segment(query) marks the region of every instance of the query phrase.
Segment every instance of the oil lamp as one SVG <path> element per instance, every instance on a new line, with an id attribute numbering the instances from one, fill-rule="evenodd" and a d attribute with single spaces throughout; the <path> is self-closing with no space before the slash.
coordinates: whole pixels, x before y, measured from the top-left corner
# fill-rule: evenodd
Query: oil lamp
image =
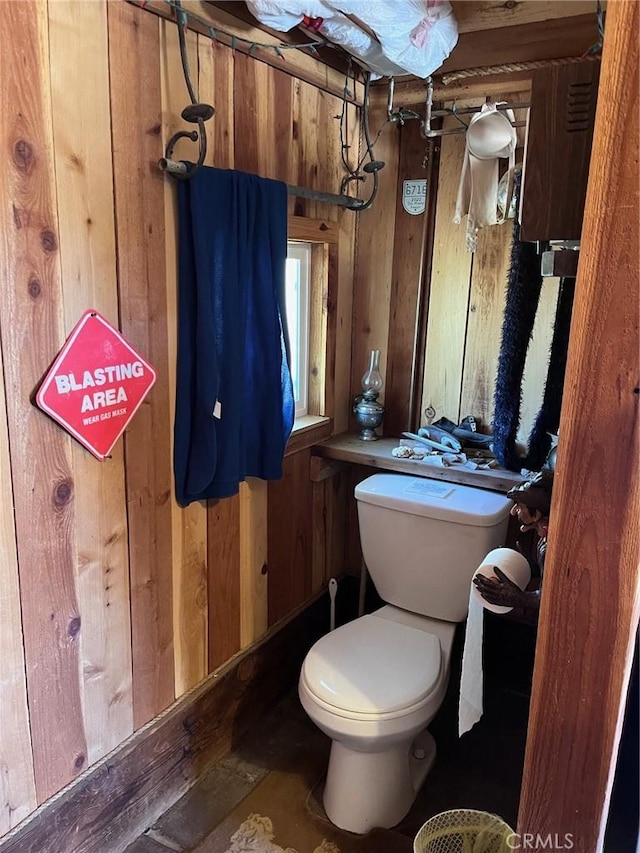
<path id="1" fill-rule="evenodd" d="M 363 392 L 355 397 L 353 410 L 359 425 L 362 429 L 359 438 L 364 441 L 371 441 L 379 439 L 375 429 L 381 425 L 385 408 L 377 400 L 383 385 L 383 380 L 379 370 L 380 350 L 372 350 L 370 355 L 369 366 L 361 381 Z"/>

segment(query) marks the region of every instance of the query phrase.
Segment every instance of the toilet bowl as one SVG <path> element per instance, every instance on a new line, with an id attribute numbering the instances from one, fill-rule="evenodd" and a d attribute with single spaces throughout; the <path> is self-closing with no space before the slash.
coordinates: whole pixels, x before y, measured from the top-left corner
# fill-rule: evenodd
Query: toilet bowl
<path id="1" fill-rule="evenodd" d="M 363 558 L 378 593 L 386 605 L 375 613 L 360 617 L 320 639 L 306 656 L 299 679 L 299 697 L 310 718 L 333 740 L 323 799 L 327 817 L 339 827 L 357 833 L 396 825 L 408 811 L 435 758 L 435 743 L 426 728 L 441 704 L 447 688 L 455 626 L 466 618 L 472 576 L 486 553 L 503 543 L 512 503 L 502 495 L 470 487 L 395 474 L 376 474 L 355 487 Z"/>
<path id="2" fill-rule="evenodd" d="M 392 827 L 406 815 L 435 758 L 435 743 L 426 729 L 443 700 L 448 681 L 450 653 L 455 625 L 419 616 L 388 605 L 375 613 L 357 619 L 320 639 L 306 657 L 299 679 L 299 694 L 302 705 L 315 724 L 333 740 L 323 801 L 327 816 L 337 827 L 364 834 L 374 827 Z"/>

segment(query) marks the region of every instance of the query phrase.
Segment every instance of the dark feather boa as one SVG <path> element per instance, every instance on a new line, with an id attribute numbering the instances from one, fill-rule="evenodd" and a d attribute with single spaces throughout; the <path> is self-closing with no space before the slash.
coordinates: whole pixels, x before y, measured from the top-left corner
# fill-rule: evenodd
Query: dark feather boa
<path id="1" fill-rule="evenodd" d="M 514 471 L 540 469 L 550 449 L 551 441 L 548 432 L 557 433 L 559 420 L 575 279 L 565 279 L 561 281 L 547 377 L 541 408 L 536 418 L 529 440 L 528 454 L 524 457 L 519 456 L 516 449 L 516 438 L 520 420 L 522 384 L 527 352 L 533 329 L 542 286 L 540 259 L 534 244 L 520 241 L 520 228 L 516 217 L 514 224 L 507 292 L 494 400 L 494 453 L 501 466 Z M 515 184 L 516 210 L 519 209 L 520 175 L 516 174 Z"/>

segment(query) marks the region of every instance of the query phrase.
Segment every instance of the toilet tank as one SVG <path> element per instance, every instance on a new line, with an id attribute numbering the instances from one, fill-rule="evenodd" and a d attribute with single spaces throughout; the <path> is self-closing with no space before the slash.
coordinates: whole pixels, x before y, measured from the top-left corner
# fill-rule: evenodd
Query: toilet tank
<path id="1" fill-rule="evenodd" d="M 369 477 L 355 488 L 362 550 L 367 569 L 379 595 L 386 602 L 412 612 L 451 622 L 462 622 L 467 616 L 471 577 L 489 551 L 504 544 L 512 502 L 503 495 L 486 490 L 418 477 L 382 473 Z"/>

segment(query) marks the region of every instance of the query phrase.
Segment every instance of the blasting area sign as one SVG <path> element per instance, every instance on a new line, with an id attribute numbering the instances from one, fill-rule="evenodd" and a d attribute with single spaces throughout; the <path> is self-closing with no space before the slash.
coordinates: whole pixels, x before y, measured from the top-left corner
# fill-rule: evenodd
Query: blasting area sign
<path id="1" fill-rule="evenodd" d="M 38 406 L 60 424 L 98 459 L 107 457 L 156 380 L 156 372 L 127 342 L 118 330 L 94 310 L 88 310 L 82 316 L 73 330 L 45 378 L 36 396 Z"/>
<path id="2" fill-rule="evenodd" d="M 417 179 L 413 180 L 404 180 L 403 185 L 402 202 L 404 210 L 411 215 L 419 215 L 423 213 L 425 209 L 426 203 L 427 183 L 427 179 Z"/>

